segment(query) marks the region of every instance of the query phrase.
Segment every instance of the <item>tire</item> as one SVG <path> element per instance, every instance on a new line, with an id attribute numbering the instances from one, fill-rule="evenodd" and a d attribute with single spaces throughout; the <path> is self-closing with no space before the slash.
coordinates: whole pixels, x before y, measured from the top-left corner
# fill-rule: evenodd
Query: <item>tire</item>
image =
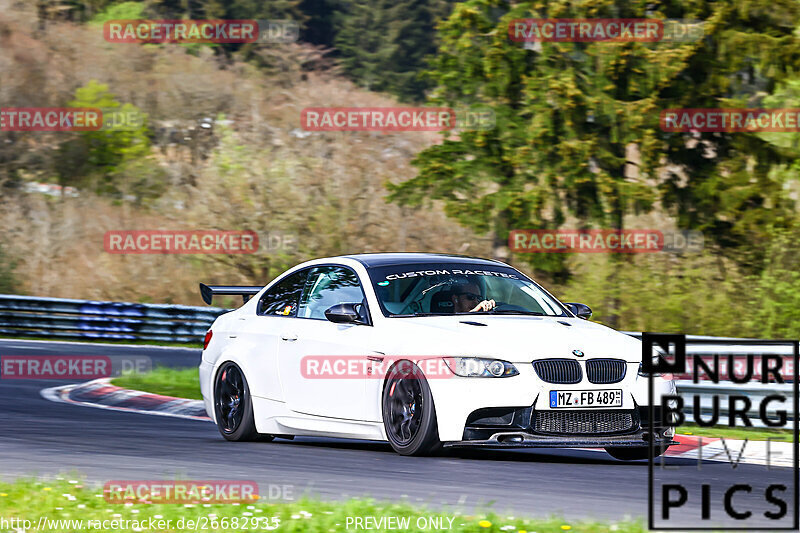
<path id="1" fill-rule="evenodd" d="M 638 460 L 645 460 L 650 458 L 650 451 L 649 447 L 606 447 L 605 449 L 607 453 L 616 459 L 625 461 Z M 654 454 L 653 457 L 657 457 L 663 454 L 667 450 L 669 446 L 654 446 L 653 450 Z"/>
<path id="2" fill-rule="evenodd" d="M 384 427 L 390 444 L 398 454 L 408 456 L 421 456 L 433 454 L 441 448 L 438 432 L 436 413 L 431 391 L 426 379 L 420 369 L 410 361 L 402 361 L 392 367 L 388 374 L 382 397 L 382 411 Z"/>
<path id="3" fill-rule="evenodd" d="M 233 441 L 271 440 L 275 437 L 269 435 L 260 435 L 256 430 L 253 411 L 253 407 L 248 384 L 243 372 L 238 365 L 232 362 L 226 362 L 219 368 L 214 383 L 214 400 L 215 418 L 219 432 L 226 440 Z"/>

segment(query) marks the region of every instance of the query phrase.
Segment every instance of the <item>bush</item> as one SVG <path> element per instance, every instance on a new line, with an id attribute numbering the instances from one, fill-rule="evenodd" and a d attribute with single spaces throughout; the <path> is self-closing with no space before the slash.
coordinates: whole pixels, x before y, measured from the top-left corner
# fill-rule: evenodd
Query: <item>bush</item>
<path id="1" fill-rule="evenodd" d="M 775 337 L 796 338 L 800 337 L 800 260 L 798 254 L 800 250 L 797 240 L 800 235 L 800 231 L 795 230 L 781 233 L 775 236 L 769 246 L 763 271 L 751 280 L 747 287 L 742 288 L 751 295 L 750 305 L 740 310 L 741 314 L 749 323 L 748 329 L 762 337 Z"/>
<path id="2" fill-rule="evenodd" d="M 101 25 L 106 22 L 112 20 L 132 20 L 144 18 L 143 14 L 144 12 L 145 4 L 141 2 L 123 2 L 123 3 L 111 5 L 90 19 L 89 24 L 96 25 Z"/>
<path id="3" fill-rule="evenodd" d="M 748 307 L 749 295 L 744 282 L 744 277 L 735 266 L 706 250 L 702 253 L 675 255 L 665 253 L 645 254 L 624 257 L 617 261 L 603 254 L 587 254 L 574 260 L 571 268 L 576 273 L 567 284 L 554 290 L 562 301 L 576 301 L 586 303 L 594 310 L 592 319 L 628 331 L 654 331 L 674 333 L 741 336 L 755 334 L 758 330 L 755 324 L 744 324 L 741 310 Z"/>

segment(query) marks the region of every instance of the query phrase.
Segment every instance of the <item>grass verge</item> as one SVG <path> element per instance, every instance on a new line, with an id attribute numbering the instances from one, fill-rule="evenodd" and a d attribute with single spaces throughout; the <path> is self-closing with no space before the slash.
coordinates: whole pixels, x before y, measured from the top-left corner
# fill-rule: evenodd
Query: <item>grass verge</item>
<path id="1" fill-rule="evenodd" d="M 162 395 L 193 399 L 202 399 L 199 386 L 198 369 L 194 367 L 190 368 L 175 368 L 157 366 L 149 373 L 132 373 L 123 375 L 113 379 L 112 384 L 116 386 Z"/>
<path id="2" fill-rule="evenodd" d="M 677 433 L 684 435 L 688 435 L 717 438 L 722 437 L 727 439 L 750 440 L 765 440 L 770 439 L 774 441 L 783 441 L 792 442 L 793 430 L 776 428 L 744 428 L 740 427 L 732 428 L 724 426 L 719 426 L 703 427 L 693 424 L 685 424 L 676 428 Z"/>
<path id="3" fill-rule="evenodd" d="M 646 531 L 643 522 L 569 522 L 559 518 L 542 519 L 528 519 L 489 512 L 463 513 L 451 510 L 430 510 L 405 503 L 383 503 L 370 500 L 352 500 L 334 503 L 305 499 L 288 502 L 262 502 L 258 500 L 251 504 L 123 504 L 107 503 L 101 489 L 88 487 L 79 477 L 59 478 L 51 481 L 19 480 L 12 483 L 0 483 L 0 506 L 3 510 L 2 520 L 18 519 L 29 522 L 0 523 L 0 530 L 22 529 L 55 532 L 100 530 L 177 532 L 195 530 L 190 520 L 217 531 L 272 530 L 280 532 L 334 533 L 354 529 L 354 518 L 409 517 L 408 527 L 401 530 L 409 532 L 437 530 L 431 524 L 430 519 L 438 519 L 454 533 L 562 533 L 566 531 L 581 533 L 637 533 Z M 271 523 L 264 527 L 274 516 L 280 524 L 273 529 Z M 253 523 L 257 527 L 241 527 Z"/>

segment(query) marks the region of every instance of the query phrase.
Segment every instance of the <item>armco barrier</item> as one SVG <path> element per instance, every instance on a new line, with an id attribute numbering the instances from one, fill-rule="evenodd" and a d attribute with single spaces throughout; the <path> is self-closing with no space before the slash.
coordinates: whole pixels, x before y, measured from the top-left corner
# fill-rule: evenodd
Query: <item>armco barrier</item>
<path id="1" fill-rule="evenodd" d="M 711 419 L 713 396 L 719 396 L 719 425 L 728 424 L 728 395 L 746 395 L 751 403 L 748 415 L 753 427 L 766 428 L 759 415 L 759 408 L 763 399 L 770 395 L 779 395 L 786 398 L 786 403 L 770 402 L 766 411 L 769 418 L 776 421 L 776 410 L 785 410 L 790 424 L 786 427 L 792 427 L 791 423 L 797 415 L 794 408 L 794 375 L 795 355 L 793 341 L 770 341 L 723 337 L 696 336 L 686 335 L 686 349 L 687 357 L 700 356 L 710 364 L 710 359 L 717 355 L 721 357 L 730 354 L 738 356 L 750 354 L 758 356 L 767 354 L 778 355 L 783 358 L 782 375 L 786 383 L 755 384 L 751 383 L 736 385 L 728 381 L 717 383 L 699 379 L 697 384 L 690 379 L 676 379 L 677 392 L 684 400 L 683 412 L 687 415 L 689 423 L 696 416 L 694 412 L 694 397 L 699 397 L 700 418 L 707 421 Z M 641 332 L 624 332 L 637 338 L 641 338 Z M 738 357 L 734 357 L 734 361 L 744 361 Z M 741 425 L 741 420 L 736 420 L 737 427 Z"/>
<path id="2" fill-rule="evenodd" d="M 69 339 L 138 340 L 183 343 L 200 343 L 214 319 L 229 310 L 215 307 L 199 307 L 163 304 L 148 304 L 95 301 L 10 295 L 0 295 L 0 335 L 19 337 L 36 337 Z"/>
<path id="3" fill-rule="evenodd" d="M 768 387 L 757 385 L 726 386 L 719 384 L 710 383 L 706 384 L 702 383 L 695 384 L 690 381 L 677 381 L 678 391 L 685 401 L 684 411 L 687 415 L 694 416 L 693 399 L 696 394 L 700 399 L 700 410 L 703 420 L 710 420 L 713 414 L 712 399 L 715 395 L 719 397 L 719 425 L 727 425 L 728 408 L 727 395 L 746 395 L 753 405 L 748 412 L 750 420 L 754 427 L 766 428 L 759 416 L 759 407 L 763 399 L 768 396 L 777 394 L 782 395 L 787 399 L 787 403 L 769 402 L 766 413 L 770 420 L 778 420 L 776 413 L 779 409 L 787 411 L 787 420 L 794 421 L 793 402 L 793 384 L 789 383 L 781 384 L 772 384 Z M 736 424 L 740 427 L 741 421 L 737 419 Z M 792 427 L 789 423 L 786 427 Z"/>

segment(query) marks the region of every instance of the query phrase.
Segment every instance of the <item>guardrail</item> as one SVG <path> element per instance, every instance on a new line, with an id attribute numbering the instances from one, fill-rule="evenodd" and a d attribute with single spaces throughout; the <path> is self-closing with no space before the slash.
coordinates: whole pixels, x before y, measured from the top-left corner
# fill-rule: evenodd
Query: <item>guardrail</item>
<path id="1" fill-rule="evenodd" d="M 148 304 L 37 297 L 12 295 L 0 295 L 0 336 L 38 337 L 80 340 L 137 340 L 182 343 L 200 343 L 214 319 L 229 310 L 215 307 L 200 307 L 164 304 Z"/>
<path id="2" fill-rule="evenodd" d="M 793 384 L 770 384 L 769 386 L 753 385 L 728 386 L 710 383 L 702 383 L 695 384 L 690 381 L 677 381 L 678 391 L 685 403 L 683 410 L 690 419 L 695 416 L 693 401 L 696 394 L 699 399 L 699 413 L 705 421 L 711 420 L 715 412 L 712 406 L 714 397 L 717 397 L 719 418 L 715 425 L 728 425 L 728 397 L 732 395 L 747 396 L 752 406 L 747 413 L 753 427 L 766 428 L 759 415 L 759 407 L 761 403 L 767 396 L 774 395 L 784 396 L 786 403 L 772 401 L 766 404 L 765 413 L 769 420 L 780 420 L 778 410 L 786 411 L 786 419 L 792 423 L 796 414 L 793 410 Z M 742 421 L 737 418 L 736 423 L 737 427 L 741 427 Z M 788 424 L 784 427 L 791 428 L 792 424 Z"/>
<path id="3" fill-rule="evenodd" d="M 729 415 L 729 397 L 734 396 L 746 396 L 751 403 L 751 407 L 746 412 L 753 427 L 763 428 L 768 426 L 762 422 L 760 415 L 760 406 L 767 396 L 776 395 L 785 398 L 785 402 L 771 401 L 765 405 L 765 415 L 770 420 L 778 420 L 778 410 L 786 411 L 787 420 L 791 423 L 785 427 L 793 427 L 791 424 L 798 415 L 794 409 L 794 389 L 795 341 L 756 340 L 751 339 L 686 335 L 687 362 L 691 368 L 693 356 L 699 356 L 710 368 L 714 368 L 712 363 L 715 356 L 720 358 L 720 374 L 725 375 L 729 370 L 729 362 L 725 356 L 733 355 L 732 360 L 742 367 L 735 370 L 735 375 L 741 376 L 747 371 L 744 367 L 745 359 L 739 356 L 750 355 L 754 357 L 754 373 L 760 376 L 760 370 L 757 363 L 763 355 L 778 356 L 782 358 L 781 375 L 785 383 L 756 384 L 752 383 L 736 384 L 725 379 L 718 383 L 705 379 L 698 379 L 696 383 L 687 376 L 677 376 L 676 383 L 677 391 L 684 401 L 683 411 L 690 423 L 696 416 L 705 421 L 711 420 L 715 411 L 719 417 L 716 425 L 727 425 Z M 637 338 L 641 338 L 641 332 L 624 332 Z M 695 396 L 698 400 L 699 413 L 695 413 Z M 741 427 L 742 421 L 737 418 L 736 423 L 737 427 Z M 713 408 L 714 396 L 718 404 L 718 408 Z M 705 377 L 703 372 L 698 372 L 698 377 Z"/>

